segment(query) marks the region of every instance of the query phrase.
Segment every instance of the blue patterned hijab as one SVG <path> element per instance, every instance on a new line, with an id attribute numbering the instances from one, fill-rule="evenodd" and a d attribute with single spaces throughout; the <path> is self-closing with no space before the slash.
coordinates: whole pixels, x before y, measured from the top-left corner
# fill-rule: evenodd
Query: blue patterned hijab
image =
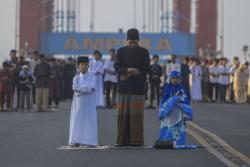
<path id="1" fill-rule="evenodd" d="M 182 96 L 183 98 L 183 99 L 182 103 L 189 104 L 190 104 L 189 100 L 186 94 L 184 89 L 181 84 L 181 82 L 177 85 L 172 84 L 171 81 L 172 78 L 180 78 L 181 81 L 181 73 L 177 71 L 172 71 L 170 74 L 170 83 L 167 83 L 165 86 L 162 99 L 162 102 L 164 102 L 170 98 L 170 97 L 175 96 Z"/>

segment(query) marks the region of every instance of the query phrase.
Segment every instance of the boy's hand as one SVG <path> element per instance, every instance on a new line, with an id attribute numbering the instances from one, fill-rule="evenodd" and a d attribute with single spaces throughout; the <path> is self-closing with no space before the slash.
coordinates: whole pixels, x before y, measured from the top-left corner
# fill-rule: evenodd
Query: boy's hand
<path id="1" fill-rule="evenodd" d="M 79 93 L 75 92 L 75 96 L 77 96 L 78 97 L 83 95 L 85 93 Z"/>

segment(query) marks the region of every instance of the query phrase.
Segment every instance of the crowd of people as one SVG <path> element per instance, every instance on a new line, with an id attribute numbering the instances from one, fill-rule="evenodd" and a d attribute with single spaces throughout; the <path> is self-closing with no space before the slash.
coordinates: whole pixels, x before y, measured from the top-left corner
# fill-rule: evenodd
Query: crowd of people
<path id="1" fill-rule="evenodd" d="M 223 57 L 223 58 L 211 60 L 192 58 L 194 59 L 184 58 L 182 63 L 180 72 L 182 73 L 183 79 L 182 78 L 183 83 L 182 84 L 189 93 L 188 88 L 190 88 L 190 99 L 195 102 L 203 101 L 207 102 L 228 103 L 235 103 L 240 104 L 249 103 L 250 89 L 250 83 L 249 74 L 250 74 L 248 62 L 242 63 L 240 62 L 238 57 L 234 57 L 231 64 L 228 59 Z"/>
<path id="2" fill-rule="evenodd" d="M 171 55 L 170 59 L 163 63 L 159 63 L 160 57 L 153 54 L 145 87 L 145 96 L 149 101 L 148 108 L 154 108 L 159 106 L 163 88 L 165 84 L 169 82 L 169 74 L 173 71 L 180 71 L 182 76 L 181 81 L 189 99 L 194 102 L 236 103 L 241 104 L 250 102 L 250 77 L 249 62 L 241 63 L 238 57 L 234 57 L 231 63 L 225 58 L 209 60 L 192 57 L 187 57 L 179 58 L 175 55 Z M 77 73 L 76 60 L 72 58 L 64 59 L 49 58 L 37 51 L 33 52 L 32 56 L 26 57 L 22 55 L 17 56 L 17 50 L 11 50 L 9 59 L 4 61 L 0 70 L 0 110 L 14 111 L 31 111 L 35 109 L 37 111 L 49 111 L 50 108 L 57 108 L 60 101 L 68 100 L 72 100 L 73 95 L 72 86 L 72 79 Z M 101 52 L 97 50 L 93 52 L 93 58 L 89 64 L 89 71 L 96 76 L 96 105 L 100 107 L 108 107 L 113 108 L 116 104 L 116 97 L 118 77 L 114 66 L 116 57 L 116 53 L 115 49 L 110 49 L 110 57 L 104 60 Z"/>
<path id="3" fill-rule="evenodd" d="M 30 57 L 26 57 L 22 55 L 17 56 L 17 50 L 10 50 L 10 58 L 4 61 L 0 70 L 0 111 L 31 111 L 35 110 L 39 112 L 42 111 L 49 111 L 50 108 L 57 108 L 59 104 L 59 101 L 66 100 L 71 100 L 73 95 L 72 86 L 72 80 L 76 72 L 75 64 L 74 60 L 70 58 L 66 61 L 61 59 L 49 58 L 44 55 L 39 53 L 38 51 L 34 51 Z"/>
<path id="4" fill-rule="evenodd" d="M 4 61 L 0 70 L 0 111 L 33 111 L 42 112 L 53 111 L 49 109 L 57 108 L 60 102 L 64 100 L 68 100 L 72 101 L 71 106 L 69 140 L 69 146 L 74 147 L 84 146 L 93 147 L 98 146 L 97 107 L 106 107 L 111 108 L 115 107 L 117 112 L 117 134 L 116 147 L 122 147 L 127 146 L 140 147 L 144 147 L 144 116 L 145 102 L 149 102 L 147 108 L 159 108 L 158 120 L 160 121 L 160 125 L 159 136 L 154 146 L 156 148 L 196 148 L 199 146 L 193 145 L 186 145 L 186 121 L 192 121 L 193 115 L 192 102 L 234 103 L 241 104 L 250 103 L 250 79 L 249 62 L 241 63 L 238 57 L 234 57 L 231 64 L 225 57 L 218 59 L 208 60 L 195 57 L 179 57 L 173 55 L 166 61 L 160 64 L 160 57 L 156 54 L 150 57 L 149 51 L 139 45 L 139 30 L 130 28 L 127 32 L 127 45 L 116 50 L 110 49 L 108 58 L 104 59 L 101 52 L 96 49 L 90 59 L 88 56 L 78 56 L 77 59 L 70 58 L 66 60 L 47 56 L 35 50 L 31 56 L 17 55 L 17 50 L 10 50 L 10 58 Z"/>
<path id="5" fill-rule="evenodd" d="M 158 64 L 159 59 L 159 55 L 154 55 L 152 59 L 152 63 L 150 67 L 148 82 L 150 86 L 146 86 L 150 92 L 150 103 L 149 108 L 154 108 L 153 102 L 156 98 L 156 105 L 159 105 L 159 100 L 161 96 L 161 91 L 165 84 L 169 82 L 170 77 L 169 76 L 172 71 L 176 71 L 180 72 L 182 76 L 181 81 L 189 99 L 193 102 L 202 102 L 225 103 L 235 103 L 239 104 L 250 103 L 250 73 L 249 62 L 241 63 L 238 57 L 234 57 L 231 64 L 227 58 L 222 58 L 210 60 L 204 59 L 200 59 L 196 57 L 183 57 L 177 61 L 176 55 L 171 55 L 170 59 L 166 63 L 162 64 Z M 146 90 L 146 95 L 148 94 Z"/>

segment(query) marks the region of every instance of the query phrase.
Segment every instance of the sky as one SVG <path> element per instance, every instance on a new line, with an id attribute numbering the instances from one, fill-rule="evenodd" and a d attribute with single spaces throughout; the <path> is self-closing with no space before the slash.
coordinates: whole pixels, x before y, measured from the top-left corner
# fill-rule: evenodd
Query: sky
<path id="1" fill-rule="evenodd" d="M 250 4 L 250 0 L 224 0 L 224 52 L 226 57 L 230 58 L 234 56 L 243 56 L 242 49 L 243 45 L 250 45 L 250 12 L 249 8 Z M 133 0 L 95 0 L 96 5 L 95 16 L 95 32 L 117 32 L 118 28 L 122 28 L 126 30 L 134 26 L 133 11 Z M 16 23 L 15 16 L 16 10 L 15 5 L 17 0 L 0 0 L 0 18 L 1 22 L 0 37 L 0 62 L 8 57 L 9 51 L 10 49 L 15 47 L 15 27 Z M 80 28 L 83 31 L 89 31 L 90 13 L 90 0 L 81 0 L 80 9 L 80 17 L 81 21 Z M 141 0 L 137 0 L 137 8 L 136 27 L 142 31 L 142 6 L 139 5 Z M 219 0 L 220 2 L 223 0 Z"/>

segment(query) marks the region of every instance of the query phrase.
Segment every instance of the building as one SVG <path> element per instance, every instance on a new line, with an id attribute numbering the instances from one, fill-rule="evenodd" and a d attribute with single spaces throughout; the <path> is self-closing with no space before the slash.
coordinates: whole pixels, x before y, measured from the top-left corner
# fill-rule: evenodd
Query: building
<path id="1" fill-rule="evenodd" d="M 20 50 L 39 50 L 40 46 L 40 33 L 43 32 L 49 32 L 52 30 L 53 2 L 52 0 L 20 0 L 20 27 L 19 32 L 20 36 L 19 41 L 19 46 Z"/>
<path id="2" fill-rule="evenodd" d="M 196 17 L 196 21 L 197 25 L 196 30 L 196 45 L 197 53 L 200 53 L 200 56 L 209 56 L 206 58 L 209 58 L 214 55 L 217 50 L 217 46 L 216 39 L 217 35 L 218 15 L 218 11 L 217 4 L 218 6 L 217 0 L 197 0 Z"/>
<path id="3" fill-rule="evenodd" d="M 177 12 L 178 18 L 178 22 L 176 27 L 178 30 L 178 32 L 184 32 L 189 33 L 191 29 L 191 0 L 174 0 L 174 10 L 176 14 Z"/>
<path id="4" fill-rule="evenodd" d="M 80 6 L 80 1 L 73 0 L 69 1 L 65 0 L 20 0 L 20 35 L 19 46 L 21 50 L 39 50 L 40 46 L 40 32 L 50 32 L 53 30 L 57 30 L 54 32 L 74 32 L 76 24 L 75 18 L 80 12 L 76 12 L 76 6 Z M 173 32 L 182 32 L 189 33 L 195 31 L 196 35 L 196 54 L 201 56 L 213 53 L 215 53 L 217 49 L 216 47 L 217 35 L 217 20 L 218 15 L 217 8 L 217 0 L 174 0 L 173 7 L 174 16 L 173 21 Z M 166 9 L 162 9 L 162 12 L 168 12 L 168 1 L 161 0 L 163 6 L 164 3 Z M 194 18 L 192 16 L 194 9 L 196 14 L 196 23 L 193 23 Z M 163 25 L 163 29 L 165 25 L 166 31 L 167 33 L 169 29 L 169 24 Z M 168 18 L 166 17 L 167 21 L 165 22 L 169 23 Z M 56 19 L 53 21 L 54 16 Z M 193 29 L 191 32 L 191 26 Z M 192 6 L 195 4 L 195 7 Z"/>
<path id="5" fill-rule="evenodd" d="M 176 26 L 175 26 L 178 30 L 178 32 L 191 32 L 191 23 L 192 3 L 196 3 L 195 6 L 196 6 L 195 10 L 196 16 L 196 26 L 195 30 L 196 36 L 196 54 L 200 56 L 213 55 L 214 53 L 215 55 L 217 43 L 216 45 L 217 29 L 217 24 L 218 26 L 217 20 L 218 16 L 217 5 L 217 0 L 198 0 L 194 1 L 190 0 L 174 0 L 174 9 L 175 13 L 178 13 L 178 22 Z"/>

